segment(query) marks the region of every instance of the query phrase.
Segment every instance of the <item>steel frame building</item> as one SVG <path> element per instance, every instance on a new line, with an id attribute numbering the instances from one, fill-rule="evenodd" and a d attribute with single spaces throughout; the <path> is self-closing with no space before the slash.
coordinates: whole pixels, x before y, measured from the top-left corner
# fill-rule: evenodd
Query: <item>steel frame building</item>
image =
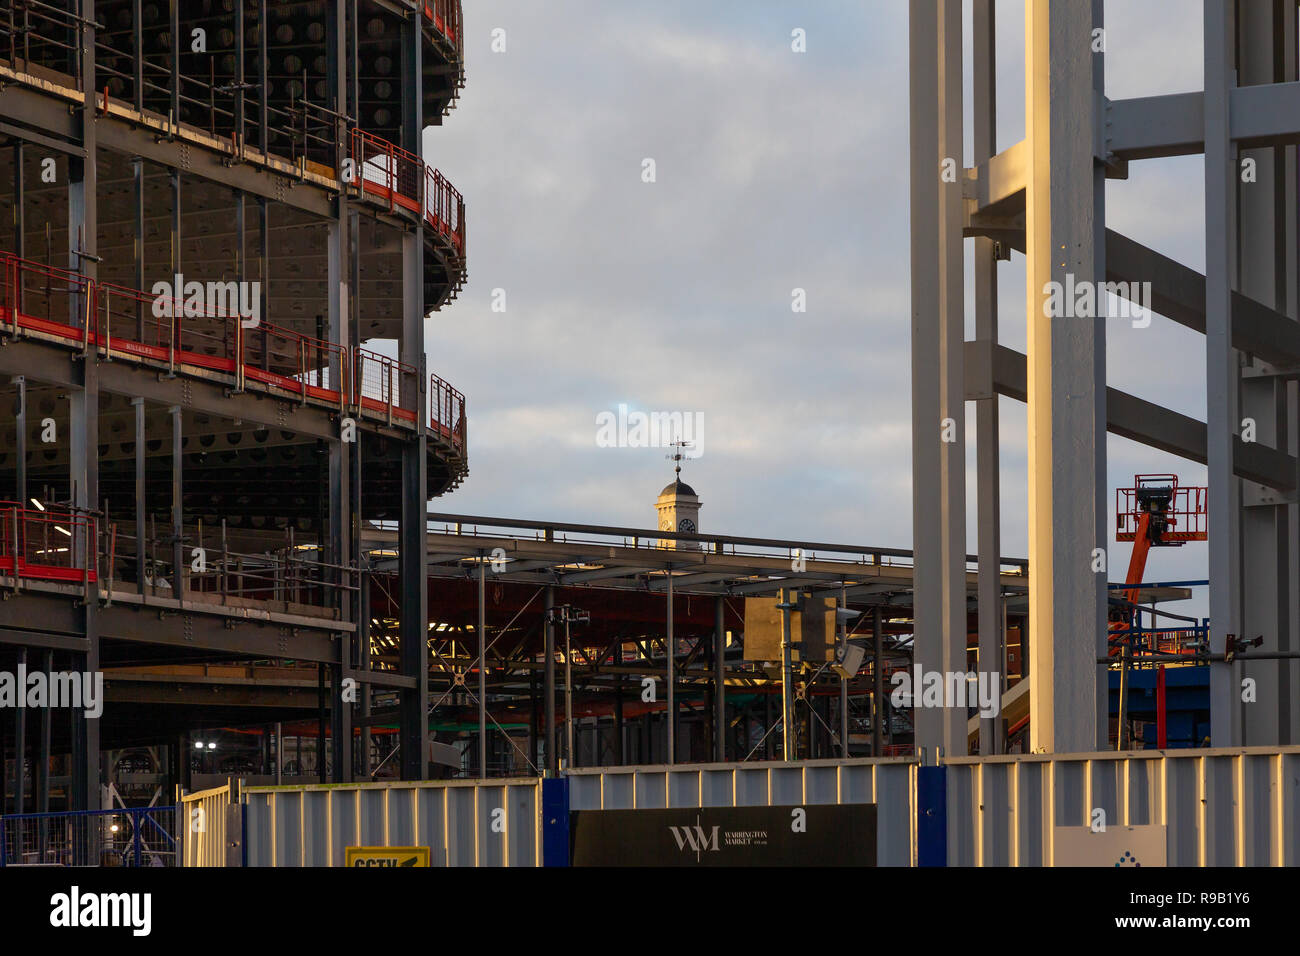
<path id="1" fill-rule="evenodd" d="M 14 226 L 1 235 L 0 368 L 6 417 L 1 447 L 0 666 L 104 672 L 112 695 L 115 669 L 205 668 L 220 661 L 294 662 L 320 681 L 299 710 L 329 723 L 335 777 L 351 775 L 354 709 L 339 693 L 348 677 L 361 684 L 361 716 L 376 684 L 398 688 L 402 701 L 402 773 L 419 778 L 426 771 L 425 501 L 454 487 L 467 474 L 465 397 L 425 367 L 426 318 L 452 301 L 466 278 L 464 202 L 457 190 L 421 157 L 422 135 L 451 108 L 465 77 L 459 0 L 291 0 L 8 0 L 0 4 L 0 215 Z M 0 724 L 0 772 L 13 754 L 16 780 L 0 781 L 15 811 L 50 808 L 52 754 L 71 755 L 62 789 L 67 809 L 98 808 L 105 771 L 100 753 L 142 739 L 170 750 L 172 768 L 190 763 L 184 738 L 203 690 L 134 699 L 128 689 L 99 722 L 52 708 L 12 710 Z M 375 521 L 393 521 L 402 535 L 403 652 L 397 674 L 371 673 L 365 646 L 369 583 L 359 529 Z M 242 713 L 233 694 L 209 711 L 217 720 Z M 255 309 L 212 302 L 214 288 Z"/>
<path id="2" fill-rule="evenodd" d="M 1029 632 L 1032 749 L 1039 752 L 1084 752 L 1106 748 L 1107 577 L 1093 569 L 1093 549 L 1107 547 L 1106 431 L 1208 465 L 1212 745 L 1281 745 L 1300 742 L 1300 509 L 1297 505 L 1300 350 L 1298 275 L 1300 92 L 1297 71 L 1297 4 L 1292 0 L 1204 1 L 1204 91 L 1118 100 L 1105 97 L 1103 0 L 1025 0 L 1025 140 L 999 149 L 996 138 L 994 2 L 973 0 L 973 161 L 964 164 L 963 14 L 961 0 L 911 0 L 910 42 L 914 530 L 917 659 L 939 670 L 965 670 L 967 598 L 961 577 L 966 546 L 965 401 L 976 404 L 980 659 L 983 669 L 997 669 L 1001 660 L 996 557 L 1000 553 L 998 395 L 1024 400 L 1028 407 Z M 1066 283 L 1068 273 L 1081 282 L 1151 282 L 1155 312 L 1205 335 L 1207 423 L 1107 386 L 1105 319 L 1047 317 L 1048 282 Z M 1204 154 L 1206 271 L 1203 275 L 1106 227 L 1105 179 L 1126 177 L 1130 162 Z M 1028 355 L 998 344 L 997 264 L 1014 251 L 1026 256 Z M 917 743 L 951 756 L 966 754 L 964 713 L 936 709 L 917 713 Z M 963 242 L 974 238 L 974 341 L 965 341 Z M 1004 744 L 991 720 L 981 730 L 980 753 L 998 753 Z M 941 421 L 955 426 L 956 442 L 939 441 Z M 1243 702 L 1243 680 L 1256 682 L 1256 703 Z M 1263 646 L 1243 651 L 1241 642 L 1259 637 Z M 965 175 L 942 176 L 952 160 Z"/>

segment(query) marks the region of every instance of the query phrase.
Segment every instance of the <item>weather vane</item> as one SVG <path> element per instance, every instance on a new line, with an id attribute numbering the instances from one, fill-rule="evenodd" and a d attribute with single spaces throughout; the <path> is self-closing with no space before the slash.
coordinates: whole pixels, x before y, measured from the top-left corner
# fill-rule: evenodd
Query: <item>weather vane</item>
<path id="1" fill-rule="evenodd" d="M 681 440 L 678 440 L 671 443 L 671 447 L 675 449 L 674 453 L 666 457 L 676 462 L 675 473 L 680 477 L 681 468 L 680 461 L 690 459 L 686 454 L 686 449 L 692 446 L 693 442 Z"/>

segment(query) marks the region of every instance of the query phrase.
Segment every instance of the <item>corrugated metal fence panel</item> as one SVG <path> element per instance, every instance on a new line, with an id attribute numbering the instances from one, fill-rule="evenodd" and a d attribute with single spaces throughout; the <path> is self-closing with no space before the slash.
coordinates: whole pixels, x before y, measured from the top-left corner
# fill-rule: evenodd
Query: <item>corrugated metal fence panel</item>
<path id="1" fill-rule="evenodd" d="M 496 780 L 481 785 L 474 781 L 389 783 L 291 787 L 248 787 L 243 795 L 247 825 L 247 857 L 249 866 L 343 866 L 347 846 L 428 846 L 433 866 L 539 866 L 541 785 L 539 779 Z"/>
<path id="2" fill-rule="evenodd" d="M 225 867 L 227 809 L 231 801 L 231 786 L 225 786 L 183 795 L 177 813 L 177 823 L 182 851 L 182 865 L 188 867 Z"/>
<path id="3" fill-rule="evenodd" d="M 877 807 L 877 857 L 879 865 L 910 866 L 915 861 L 916 763 L 905 759 L 812 761 L 796 764 L 761 762 L 754 763 L 576 769 L 569 772 L 571 810 L 659 809 L 670 807 L 828 805 L 848 803 L 875 803 Z"/>
<path id="4" fill-rule="evenodd" d="M 1063 756 L 1034 755 L 948 760 L 949 865 L 1032 866 L 1050 865 L 1053 826 L 1090 826 L 1096 809 L 1104 810 L 1107 826 L 1165 825 L 1169 866 L 1232 866 L 1295 865 L 1300 862 L 1300 836 L 1295 829 L 1300 808 L 1300 747 L 1088 754 Z"/>

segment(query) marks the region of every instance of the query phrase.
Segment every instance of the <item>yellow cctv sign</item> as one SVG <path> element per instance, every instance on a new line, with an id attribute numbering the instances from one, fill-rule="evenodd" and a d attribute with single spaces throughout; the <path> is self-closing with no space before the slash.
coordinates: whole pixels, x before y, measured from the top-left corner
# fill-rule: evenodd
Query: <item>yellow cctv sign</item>
<path id="1" fill-rule="evenodd" d="M 428 847 L 347 847 L 345 851 L 345 866 L 350 867 L 422 867 L 426 868 L 430 866 L 430 851 Z"/>

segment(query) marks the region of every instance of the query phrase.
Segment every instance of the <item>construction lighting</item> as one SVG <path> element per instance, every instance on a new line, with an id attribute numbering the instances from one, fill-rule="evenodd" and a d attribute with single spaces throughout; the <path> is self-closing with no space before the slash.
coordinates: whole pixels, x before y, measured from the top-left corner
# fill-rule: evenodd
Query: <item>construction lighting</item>
<path id="1" fill-rule="evenodd" d="M 60 526 L 55 526 L 56 530 L 66 536 L 71 537 L 71 533 L 66 529 Z"/>
<path id="2" fill-rule="evenodd" d="M 195 749 L 201 750 L 205 747 L 202 741 L 195 740 Z"/>
<path id="3" fill-rule="evenodd" d="M 43 512 L 47 509 L 35 498 L 30 498 L 32 504 L 41 511 Z"/>

